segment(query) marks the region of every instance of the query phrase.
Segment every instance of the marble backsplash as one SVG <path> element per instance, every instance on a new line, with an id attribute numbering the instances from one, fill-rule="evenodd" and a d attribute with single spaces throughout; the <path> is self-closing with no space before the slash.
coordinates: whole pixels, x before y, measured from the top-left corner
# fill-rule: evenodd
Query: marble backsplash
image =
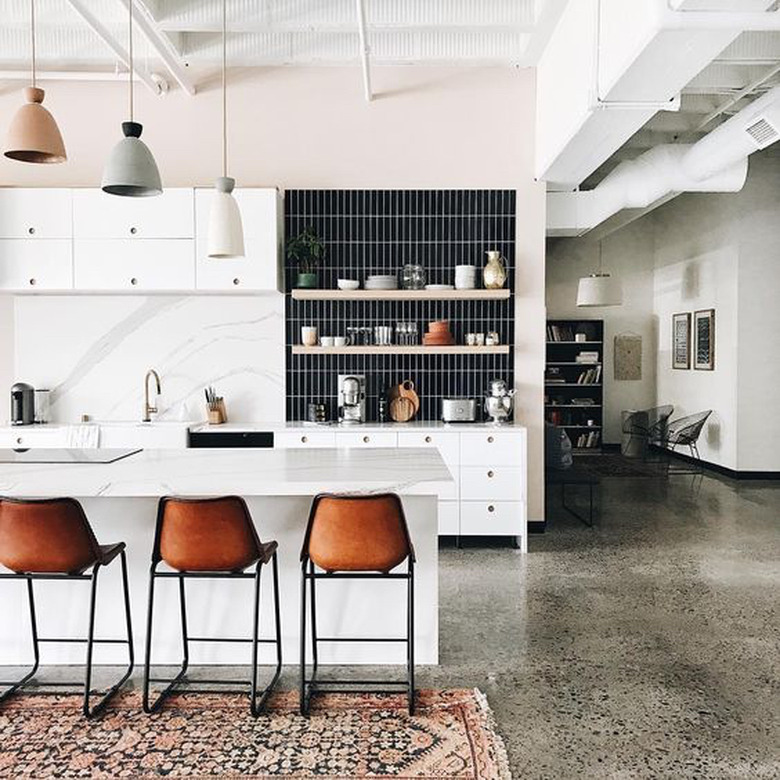
<path id="1" fill-rule="evenodd" d="M 15 380 L 51 390 L 51 417 L 54 422 L 78 422 L 84 413 L 97 420 L 141 420 L 144 376 L 149 367 L 158 370 L 162 383 L 158 419 L 205 420 L 204 386 L 213 385 L 226 400 L 230 421 L 284 421 L 285 409 L 284 296 L 273 294 L 258 296 L 16 296 L 14 306 Z"/>

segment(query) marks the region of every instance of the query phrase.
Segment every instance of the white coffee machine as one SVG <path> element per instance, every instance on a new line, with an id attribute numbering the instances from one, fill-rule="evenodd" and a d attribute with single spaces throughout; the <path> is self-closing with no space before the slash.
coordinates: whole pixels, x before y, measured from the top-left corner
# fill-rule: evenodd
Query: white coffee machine
<path id="1" fill-rule="evenodd" d="M 344 374 L 338 376 L 338 414 L 340 423 L 351 424 L 366 422 L 366 379 L 364 375 Z"/>

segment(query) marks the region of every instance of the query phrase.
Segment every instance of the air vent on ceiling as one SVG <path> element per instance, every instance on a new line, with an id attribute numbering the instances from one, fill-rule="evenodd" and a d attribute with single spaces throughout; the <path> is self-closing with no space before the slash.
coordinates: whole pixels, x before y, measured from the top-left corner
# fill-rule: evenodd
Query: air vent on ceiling
<path id="1" fill-rule="evenodd" d="M 756 145 L 758 149 L 763 149 L 776 141 L 780 138 L 780 133 L 764 116 L 756 120 L 746 127 L 746 131 Z"/>

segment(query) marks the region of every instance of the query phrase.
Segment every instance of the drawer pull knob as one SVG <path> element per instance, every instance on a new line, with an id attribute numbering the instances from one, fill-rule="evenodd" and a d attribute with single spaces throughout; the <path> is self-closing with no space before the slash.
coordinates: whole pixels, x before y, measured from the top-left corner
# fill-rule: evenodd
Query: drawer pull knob
<path id="1" fill-rule="evenodd" d="M 494 441 L 494 437 L 489 435 L 487 439 L 488 443 L 493 443 Z"/>
<path id="2" fill-rule="evenodd" d="M 369 443 L 370 441 L 370 437 L 368 436 L 364 436 L 363 438 L 363 442 L 365 443 Z"/>
<path id="3" fill-rule="evenodd" d="M 22 444 L 23 443 L 23 439 L 20 437 L 19 436 L 16 440 L 17 445 L 18 444 Z"/>
<path id="4" fill-rule="evenodd" d="M 495 511 L 495 507 L 492 505 L 488 505 L 487 510 L 491 513 Z"/>
<path id="5" fill-rule="evenodd" d="M 301 442 L 303 443 L 307 443 L 308 439 L 308 437 L 304 435 L 305 436 L 301 436 Z"/>
<path id="6" fill-rule="evenodd" d="M 29 227 L 28 230 L 28 234 L 30 235 L 34 235 L 35 233 L 36 232 L 34 227 Z"/>
<path id="7" fill-rule="evenodd" d="M 494 476 L 494 472 L 491 470 L 490 469 L 487 473 L 488 478 L 493 478 Z"/>
<path id="8" fill-rule="evenodd" d="M 136 286 L 138 282 L 137 278 L 134 277 L 130 279 L 130 281 L 131 285 Z"/>
<path id="9" fill-rule="evenodd" d="M 29 281 L 29 285 L 31 286 L 35 286 L 37 282 L 36 278 L 30 278 Z"/>
<path id="10" fill-rule="evenodd" d="M 137 228 L 135 227 L 131 227 L 130 229 L 130 233 L 133 235 L 137 234 Z"/>
<path id="11" fill-rule="evenodd" d="M 426 436 L 425 438 L 425 442 L 427 443 L 431 443 L 432 440 L 431 436 Z"/>
<path id="12" fill-rule="evenodd" d="M 234 286 L 238 286 L 240 283 L 240 279 L 238 278 L 234 278 L 232 281 L 232 282 Z"/>

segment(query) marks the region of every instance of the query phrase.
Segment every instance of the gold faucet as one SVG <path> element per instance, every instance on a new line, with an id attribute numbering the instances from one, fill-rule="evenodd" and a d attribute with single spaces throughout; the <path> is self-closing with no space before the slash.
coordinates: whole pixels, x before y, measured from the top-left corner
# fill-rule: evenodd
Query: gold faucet
<path id="1" fill-rule="evenodd" d="M 156 406 L 151 406 L 149 400 L 149 381 L 150 377 L 154 378 L 156 385 L 156 396 L 155 403 L 161 392 L 161 384 L 159 375 L 153 368 L 147 371 L 144 382 L 144 416 L 142 420 L 144 422 L 151 422 L 151 414 L 156 414 L 158 410 L 157 410 Z"/>

